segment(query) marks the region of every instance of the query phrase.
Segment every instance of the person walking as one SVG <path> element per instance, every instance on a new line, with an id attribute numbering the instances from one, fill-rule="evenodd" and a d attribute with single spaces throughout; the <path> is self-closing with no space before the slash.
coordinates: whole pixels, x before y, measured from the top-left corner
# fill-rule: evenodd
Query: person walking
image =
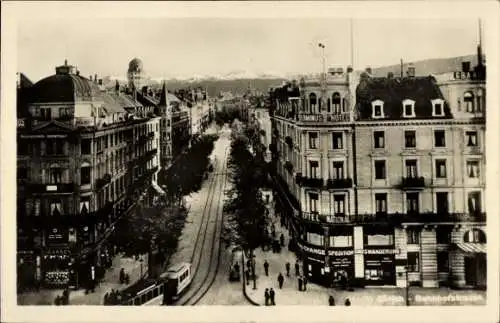
<path id="1" fill-rule="evenodd" d="M 345 306 L 350 306 L 351 304 L 350 299 L 348 298 L 346 298 L 345 302 Z"/>
<path id="2" fill-rule="evenodd" d="M 281 272 L 280 272 L 277 279 L 278 279 L 279 288 L 282 289 L 284 280 L 284 278 Z"/>
<path id="3" fill-rule="evenodd" d="M 247 285 L 249 285 L 250 277 L 250 273 L 249 269 L 246 269 L 245 272 L 245 276 Z"/>
<path id="4" fill-rule="evenodd" d="M 271 305 L 276 305 L 275 302 L 275 292 L 273 288 L 270 288 L 269 294 L 270 296 L 270 301 Z"/>
<path id="5" fill-rule="evenodd" d="M 264 265 L 265 275 L 268 276 L 269 276 L 269 271 L 268 273 L 269 269 L 269 262 L 268 264 L 267 260 L 265 260 Z"/>
<path id="6" fill-rule="evenodd" d="M 119 274 L 119 278 L 120 284 L 123 284 L 125 280 L 125 275 L 124 268 L 121 268 Z"/>
<path id="7" fill-rule="evenodd" d="M 329 301 L 329 306 L 335 306 L 335 301 L 333 296 L 331 294 L 329 297 L 328 303 Z"/>
<path id="8" fill-rule="evenodd" d="M 307 283 L 307 278 L 305 275 L 302 277 L 303 283 L 303 291 L 306 291 Z"/>
<path id="9" fill-rule="evenodd" d="M 284 235 L 285 234 L 281 233 L 280 238 L 280 245 L 283 246 L 284 246 Z"/>
<path id="10" fill-rule="evenodd" d="M 288 262 L 287 261 L 285 265 L 286 269 L 286 274 L 288 278 L 290 275 L 290 263 Z"/>
<path id="11" fill-rule="evenodd" d="M 265 295 L 265 306 L 268 306 L 269 305 L 269 301 L 270 297 L 269 290 L 267 287 L 265 290 L 264 297 Z"/>
<path id="12" fill-rule="evenodd" d="M 301 291 L 302 291 L 302 284 L 303 282 L 301 277 L 299 275 L 298 280 L 298 290 Z"/>
<path id="13" fill-rule="evenodd" d="M 300 270 L 299 272 L 300 267 L 298 261 L 296 261 L 295 266 L 295 272 L 296 276 L 299 276 L 300 274 Z"/>

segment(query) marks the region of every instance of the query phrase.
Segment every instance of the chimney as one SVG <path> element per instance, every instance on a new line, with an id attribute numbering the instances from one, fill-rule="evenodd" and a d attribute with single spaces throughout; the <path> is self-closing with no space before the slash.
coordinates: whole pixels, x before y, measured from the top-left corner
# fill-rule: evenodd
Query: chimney
<path id="1" fill-rule="evenodd" d="M 388 72 L 387 77 L 389 79 L 393 79 L 394 77 L 394 73 L 392 72 Z"/>
<path id="2" fill-rule="evenodd" d="M 411 63 L 408 67 L 407 74 L 408 77 L 415 77 L 415 68 Z"/>
<path id="3" fill-rule="evenodd" d="M 370 67 L 366 67 L 365 70 L 365 72 L 371 75 L 372 73 L 372 68 Z"/>
<path id="4" fill-rule="evenodd" d="M 347 66 L 347 73 L 352 73 L 353 71 L 353 67 L 351 66 Z"/>
<path id="5" fill-rule="evenodd" d="M 468 61 L 464 62 L 462 62 L 462 72 L 469 72 L 470 70 L 470 62 Z"/>

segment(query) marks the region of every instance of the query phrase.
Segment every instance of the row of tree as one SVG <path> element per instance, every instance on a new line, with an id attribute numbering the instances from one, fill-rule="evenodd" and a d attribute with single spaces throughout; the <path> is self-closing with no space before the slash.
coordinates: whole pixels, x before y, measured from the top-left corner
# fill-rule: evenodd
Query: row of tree
<path id="1" fill-rule="evenodd" d="M 215 121 L 218 126 L 222 126 L 225 124 L 231 124 L 236 120 L 241 120 L 242 118 L 242 113 L 241 109 L 235 106 L 224 106 L 222 109 L 215 112 Z"/>

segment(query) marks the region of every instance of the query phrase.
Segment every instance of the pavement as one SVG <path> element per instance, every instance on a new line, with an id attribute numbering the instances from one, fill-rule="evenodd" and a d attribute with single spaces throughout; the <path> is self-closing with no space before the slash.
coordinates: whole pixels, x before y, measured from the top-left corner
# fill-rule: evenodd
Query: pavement
<path id="1" fill-rule="evenodd" d="M 274 253 L 270 250 L 266 252 L 259 248 L 255 250 L 256 260 L 256 289 L 253 289 L 253 280 L 246 287 L 247 296 L 253 301 L 261 305 L 265 305 L 264 294 L 265 288 L 274 288 L 276 305 L 328 305 L 328 298 L 332 294 L 336 305 L 343 305 L 348 297 L 352 306 L 378 306 L 382 305 L 399 306 L 406 306 L 406 292 L 404 288 L 388 287 L 370 287 L 357 289 L 350 291 L 328 288 L 312 283 L 307 283 L 307 291 L 298 291 L 298 283 L 294 267 L 296 259 L 296 255 L 287 249 L 289 238 L 287 229 L 281 226 L 278 218 L 274 216 L 274 206 L 269 206 L 269 214 L 276 228 L 278 238 L 282 232 L 285 237 L 285 247 L 281 248 L 281 253 Z M 466 290 L 453 290 L 446 288 L 430 288 L 410 287 L 409 292 L 410 305 L 486 305 L 486 291 Z M 279 289 L 277 278 L 280 271 L 284 277 L 283 289 Z M 286 276 L 285 265 L 287 261 L 291 263 L 290 277 Z M 263 264 L 266 259 L 269 264 L 269 276 L 265 275 Z M 299 273 L 303 273 L 302 268 Z"/>
<path id="2" fill-rule="evenodd" d="M 74 290 L 70 290 L 69 305 L 102 305 L 105 294 L 113 289 L 116 290 L 122 290 L 139 280 L 141 273 L 141 262 L 132 258 L 118 254 L 113 260 L 112 267 L 107 270 L 103 279 L 99 285 L 95 287 L 95 292 L 86 294 L 84 289 Z M 42 289 L 38 292 L 31 291 L 18 294 L 17 299 L 18 305 L 53 305 L 57 295 L 62 295 L 63 289 Z M 129 274 L 130 278 L 129 284 L 120 284 L 119 279 L 119 271 L 124 268 L 125 272 Z M 142 256 L 143 260 L 142 270 L 143 274 L 147 272 L 147 254 Z"/>

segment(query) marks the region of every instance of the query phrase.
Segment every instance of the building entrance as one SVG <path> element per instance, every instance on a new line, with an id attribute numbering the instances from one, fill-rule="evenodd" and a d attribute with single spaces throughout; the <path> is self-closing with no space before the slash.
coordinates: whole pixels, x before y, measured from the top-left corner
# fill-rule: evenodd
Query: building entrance
<path id="1" fill-rule="evenodd" d="M 486 266 L 487 266 L 485 254 L 474 254 L 476 255 L 464 257 L 464 265 L 465 277 L 466 285 L 480 287 L 486 287 Z"/>

